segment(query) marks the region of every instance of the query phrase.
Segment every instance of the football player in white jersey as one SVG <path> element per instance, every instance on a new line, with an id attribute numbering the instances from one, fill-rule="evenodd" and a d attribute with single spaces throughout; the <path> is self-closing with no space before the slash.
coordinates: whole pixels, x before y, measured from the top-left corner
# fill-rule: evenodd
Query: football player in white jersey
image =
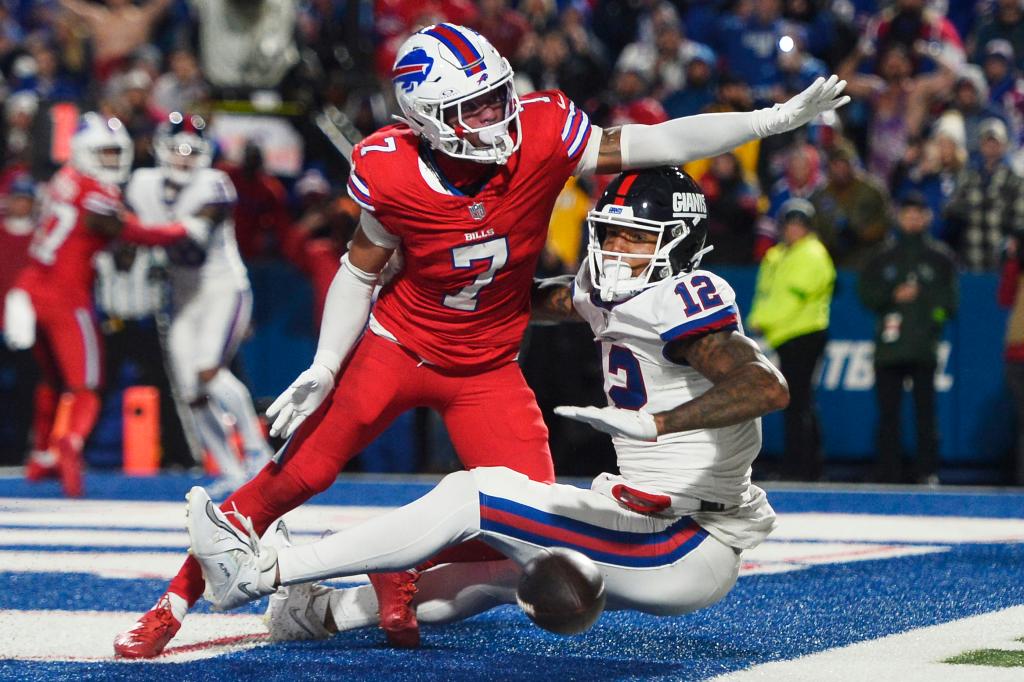
<path id="1" fill-rule="evenodd" d="M 248 468 L 254 472 L 268 462 L 272 452 L 261 432 L 248 388 L 227 368 L 249 326 L 252 302 L 249 280 L 235 240 L 231 211 L 237 197 L 231 181 L 224 172 L 210 167 L 212 148 L 206 137 L 206 122 L 198 115 L 172 112 L 154 136 L 154 152 L 159 167 L 134 170 L 126 190 L 126 200 L 145 222 L 161 222 L 188 216 L 205 217 L 207 229 L 203 241 L 188 240 L 167 249 L 173 313 L 168 338 L 169 355 L 180 391 L 190 407 L 201 442 L 214 458 L 223 476 L 216 486 L 218 495 L 228 494 L 249 478 L 230 442 L 230 421 L 234 421 L 243 442 Z"/>
<path id="2" fill-rule="evenodd" d="M 279 523 L 264 541 L 244 537 L 197 487 L 190 494 L 188 524 L 192 554 L 199 560 L 216 606 L 229 609 L 289 584 L 271 600 L 268 622 L 273 640 L 323 638 L 335 631 L 377 624 L 376 603 L 371 588 L 333 590 L 308 582 L 329 577 L 412 568 L 452 544 L 479 537 L 505 554 L 509 561 L 443 565 L 423 572 L 414 601 L 419 622 L 441 623 L 464 618 L 500 604 L 514 603 L 520 567 L 548 546 L 566 546 L 588 555 L 604 574 L 608 609 L 635 609 L 658 615 L 677 615 L 705 607 L 725 596 L 737 580 L 741 551 L 755 547 L 774 529 L 775 515 L 762 490 L 750 483 L 751 465 L 761 446 L 760 416 L 785 406 L 789 394 L 784 379 L 743 332 L 733 290 L 722 278 L 697 268 L 707 247 L 707 216 L 703 192 L 679 169 L 663 167 L 620 174 L 588 217 L 591 238 L 588 259 L 574 282 L 547 281 L 534 295 L 535 318 L 587 320 L 601 343 L 609 407 L 558 407 L 558 414 L 586 422 L 613 436 L 621 475 L 600 474 L 589 490 L 537 482 L 503 467 L 479 468 L 447 475 L 434 490 L 411 504 L 311 544 L 290 546 Z"/>

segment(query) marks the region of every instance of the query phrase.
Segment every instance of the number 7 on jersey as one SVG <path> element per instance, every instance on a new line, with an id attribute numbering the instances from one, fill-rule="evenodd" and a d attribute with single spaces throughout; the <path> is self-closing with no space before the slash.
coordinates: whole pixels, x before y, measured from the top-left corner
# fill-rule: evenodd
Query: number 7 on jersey
<path id="1" fill-rule="evenodd" d="M 454 293 L 444 295 L 443 303 L 446 307 L 469 312 L 476 310 L 480 291 L 493 282 L 496 272 L 506 265 L 508 258 L 508 246 L 506 237 L 453 248 L 451 254 L 453 268 L 458 269 L 470 268 L 480 261 L 488 261 L 488 268 L 480 273 L 473 282 Z"/>

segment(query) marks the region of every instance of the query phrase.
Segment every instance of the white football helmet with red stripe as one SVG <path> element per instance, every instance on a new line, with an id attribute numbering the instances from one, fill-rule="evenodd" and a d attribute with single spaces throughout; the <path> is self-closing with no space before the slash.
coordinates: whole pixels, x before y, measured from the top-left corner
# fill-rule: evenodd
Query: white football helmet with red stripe
<path id="1" fill-rule="evenodd" d="M 685 172 L 675 167 L 657 167 L 643 170 L 624 172 L 614 179 L 587 218 L 589 235 L 587 264 L 594 289 L 599 291 L 603 301 L 620 301 L 653 286 L 662 280 L 697 268 L 704 254 L 712 249 L 705 245 L 708 232 L 708 217 L 704 193 L 699 185 Z M 658 235 L 652 252 L 648 255 L 605 250 L 603 246 L 609 225 Z M 645 258 L 650 262 L 636 275 L 627 261 Z"/>
<path id="2" fill-rule="evenodd" d="M 116 185 L 125 183 L 130 175 L 134 152 L 132 141 L 123 124 L 119 119 L 113 117 L 107 118 L 95 112 L 87 112 L 80 118 L 78 126 L 70 141 L 70 164 L 79 172 L 103 183 Z"/>
<path id="3" fill-rule="evenodd" d="M 423 29 L 406 40 L 398 52 L 392 75 L 397 100 L 403 114 L 399 119 L 405 122 L 435 149 L 452 157 L 486 163 L 505 163 L 520 145 L 522 132 L 518 125 L 521 106 L 512 82 L 513 71 L 510 65 L 482 35 L 464 27 L 443 22 Z M 462 107 L 466 103 L 492 91 L 504 99 L 504 117 L 496 123 L 476 128 L 465 123 Z M 482 146 L 475 146 L 466 139 L 467 133 L 477 133 Z M 446 122 L 445 118 L 454 119 L 453 125 Z"/>

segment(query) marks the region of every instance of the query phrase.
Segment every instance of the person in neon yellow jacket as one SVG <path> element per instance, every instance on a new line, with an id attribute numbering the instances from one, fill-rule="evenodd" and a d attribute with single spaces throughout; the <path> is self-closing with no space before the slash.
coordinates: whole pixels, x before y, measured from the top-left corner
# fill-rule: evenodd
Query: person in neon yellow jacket
<path id="1" fill-rule="evenodd" d="M 777 219 L 781 229 L 782 242 L 767 251 L 759 269 L 753 306 L 747 320 L 750 331 L 763 335 L 768 343 L 778 353 L 780 370 L 789 385 L 790 403 L 784 414 L 785 446 L 783 473 L 786 477 L 803 480 L 820 480 L 823 474 L 820 425 L 814 400 L 813 377 L 825 349 L 836 271 L 831 257 L 813 229 L 815 209 L 810 202 L 794 197 L 780 207 Z"/>

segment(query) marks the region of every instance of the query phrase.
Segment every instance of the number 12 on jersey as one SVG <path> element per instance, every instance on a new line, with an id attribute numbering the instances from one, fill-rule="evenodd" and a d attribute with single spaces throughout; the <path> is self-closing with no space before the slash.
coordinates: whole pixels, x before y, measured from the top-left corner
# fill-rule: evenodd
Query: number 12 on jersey
<path id="1" fill-rule="evenodd" d="M 676 286 L 675 292 L 682 298 L 684 305 L 684 313 L 688 318 L 698 313 L 723 304 L 723 301 L 714 284 L 710 278 L 704 275 L 697 275 L 689 279 L 689 285 L 685 280 Z M 697 299 L 695 300 L 693 292 L 697 293 Z"/>
<path id="2" fill-rule="evenodd" d="M 475 311 L 477 307 L 480 291 L 493 282 L 496 272 L 506 265 L 508 258 L 508 243 L 505 237 L 458 247 L 451 249 L 452 267 L 458 270 L 470 268 L 480 261 L 488 261 L 488 268 L 480 273 L 473 282 L 454 293 L 445 295 L 442 303 L 447 307 L 464 311 Z"/>

